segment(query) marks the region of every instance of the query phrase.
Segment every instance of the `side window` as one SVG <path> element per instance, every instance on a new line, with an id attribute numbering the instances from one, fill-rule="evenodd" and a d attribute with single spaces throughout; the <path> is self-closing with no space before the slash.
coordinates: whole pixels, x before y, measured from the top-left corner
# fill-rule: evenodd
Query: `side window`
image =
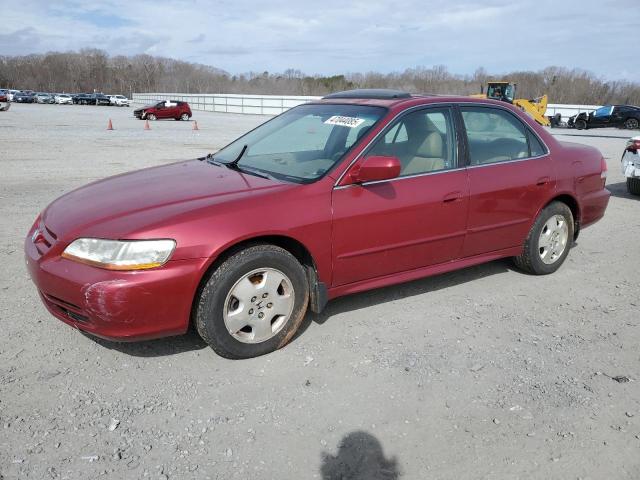
<path id="1" fill-rule="evenodd" d="M 400 160 L 401 166 L 400 176 L 412 175 L 449 169 L 457 166 L 456 143 L 451 113 L 449 109 L 436 108 L 416 111 L 399 118 L 374 145 L 367 154 L 374 155 L 395 156 Z"/>
<path id="2" fill-rule="evenodd" d="M 408 141 L 408 135 L 404 123 L 399 122 L 392 128 L 387 132 L 384 138 L 384 142 L 387 144 L 402 143 Z"/>
<path id="3" fill-rule="evenodd" d="M 530 132 L 528 132 L 530 152 L 531 157 L 541 156 L 547 153 L 545 147 L 541 143 L 537 136 Z"/>
<path id="4" fill-rule="evenodd" d="M 462 107 L 461 111 L 467 133 L 471 165 L 487 164 L 525 158 L 530 156 L 526 129 L 522 123 L 512 115 L 504 110 L 485 107 Z"/>

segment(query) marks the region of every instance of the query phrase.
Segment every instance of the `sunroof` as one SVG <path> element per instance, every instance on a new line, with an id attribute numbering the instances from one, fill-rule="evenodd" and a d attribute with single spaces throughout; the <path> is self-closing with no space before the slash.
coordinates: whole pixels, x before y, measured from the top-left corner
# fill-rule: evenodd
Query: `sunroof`
<path id="1" fill-rule="evenodd" d="M 332 93 L 323 97 L 325 99 L 395 99 L 410 98 L 411 96 L 409 93 L 397 90 L 387 89 L 353 89 L 355 90 L 350 90 Z"/>

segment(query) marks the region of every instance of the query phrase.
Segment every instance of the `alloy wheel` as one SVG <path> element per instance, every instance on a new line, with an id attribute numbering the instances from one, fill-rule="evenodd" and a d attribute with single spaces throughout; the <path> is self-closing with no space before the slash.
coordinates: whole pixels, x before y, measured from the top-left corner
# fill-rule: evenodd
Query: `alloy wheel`
<path id="1" fill-rule="evenodd" d="M 540 234 L 538 244 L 539 254 L 542 261 L 548 265 L 555 263 L 563 254 L 568 244 L 569 230 L 565 217 L 561 215 L 554 215 L 544 225 Z"/>
<path id="2" fill-rule="evenodd" d="M 295 296 L 291 280 L 282 272 L 273 268 L 264 268 L 251 271 L 238 280 L 230 290 L 225 300 L 223 316 L 225 325 L 230 334 L 237 340 L 244 343 L 259 343 L 267 341 L 279 333 L 289 319 L 294 308 Z"/>

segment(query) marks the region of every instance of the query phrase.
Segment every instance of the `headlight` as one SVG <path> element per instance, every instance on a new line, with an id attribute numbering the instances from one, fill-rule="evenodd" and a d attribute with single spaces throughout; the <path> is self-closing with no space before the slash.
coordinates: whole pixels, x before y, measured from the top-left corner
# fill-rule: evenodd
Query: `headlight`
<path id="1" fill-rule="evenodd" d="M 86 238 L 81 238 L 72 242 L 65 250 L 62 255 L 64 258 L 110 270 L 138 270 L 158 267 L 167 262 L 176 246 L 176 242 L 170 239 L 156 240 L 142 240 L 122 241 Z"/>

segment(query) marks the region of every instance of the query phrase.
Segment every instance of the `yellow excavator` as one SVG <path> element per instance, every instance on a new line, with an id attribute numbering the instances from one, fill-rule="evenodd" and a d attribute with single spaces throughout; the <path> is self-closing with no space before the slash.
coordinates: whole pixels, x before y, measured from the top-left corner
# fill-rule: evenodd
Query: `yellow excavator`
<path id="1" fill-rule="evenodd" d="M 508 102 L 515 105 L 528 114 L 541 125 L 546 126 L 550 126 L 551 122 L 545 115 L 547 107 L 548 99 L 546 94 L 531 100 L 516 98 L 516 94 L 517 84 L 505 81 L 492 81 L 487 83 L 487 89 L 486 93 L 470 95 L 476 98 L 486 98 Z"/>

